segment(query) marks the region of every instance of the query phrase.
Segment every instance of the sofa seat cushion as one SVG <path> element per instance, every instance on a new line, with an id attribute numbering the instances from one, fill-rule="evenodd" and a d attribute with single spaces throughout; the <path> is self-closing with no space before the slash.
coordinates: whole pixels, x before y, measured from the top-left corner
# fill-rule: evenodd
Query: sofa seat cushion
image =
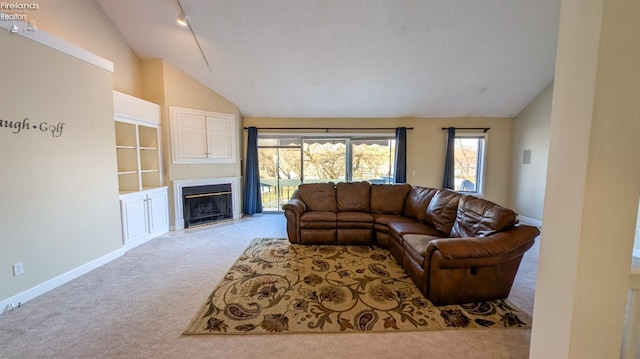
<path id="1" fill-rule="evenodd" d="M 517 221 L 515 212 L 510 209 L 505 208 L 489 201 L 471 196 L 464 196 L 460 199 L 457 211 L 456 219 L 450 234 L 455 237 L 481 237 L 489 235 L 511 227 L 515 225 Z"/>
<path id="2" fill-rule="evenodd" d="M 337 210 L 344 212 L 370 212 L 370 184 L 367 182 L 355 182 L 351 183 L 341 182 L 336 185 L 337 205 Z"/>
<path id="3" fill-rule="evenodd" d="M 384 214 L 403 215 L 406 198 L 408 193 L 412 185 L 404 184 L 391 185 L 373 184 L 371 185 L 370 204 L 370 211 L 374 214 L 380 213 Z"/>
<path id="4" fill-rule="evenodd" d="M 301 230 L 330 229 L 335 230 L 336 226 L 335 222 L 300 222 L 300 228 Z"/>
<path id="5" fill-rule="evenodd" d="M 300 227 L 304 229 L 336 228 L 337 217 L 336 213 L 332 212 L 316 211 L 304 213 L 300 218 Z"/>
<path id="6" fill-rule="evenodd" d="M 413 234 L 430 235 L 435 236 L 442 237 L 442 233 L 439 232 L 432 227 L 422 223 L 416 222 L 394 221 L 390 221 L 388 225 L 390 229 L 398 235 L 403 236 L 407 234 Z"/>
<path id="7" fill-rule="evenodd" d="M 431 235 L 408 234 L 403 236 L 403 246 L 405 250 L 405 254 L 411 257 L 414 262 L 421 264 L 424 262 L 424 255 L 429 242 L 433 240 L 441 238 L 437 236 Z"/>
<path id="8" fill-rule="evenodd" d="M 400 215 L 378 214 L 373 214 L 373 217 L 376 224 L 378 224 L 383 225 L 388 227 L 390 222 L 407 222 L 411 223 L 415 221 L 410 218 L 401 216 Z"/>
<path id="9" fill-rule="evenodd" d="M 304 202 L 307 207 L 307 211 L 317 211 L 336 212 L 337 210 L 335 185 L 332 181 L 328 183 L 306 184 L 299 185 L 298 190 L 298 197 Z"/>
<path id="10" fill-rule="evenodd" d="M 337 222 L 337 215 L 335 212 L 317 211 L 311 212 L 306 212 L 301 216 L 300 220 L 306 222 Z"/>
<path id="11" fill-rule="evenodd" d="M 337 212 L 337 222 L 363 222 L 372 223 L 374 222 L 374 218 L 371 214 L 364 212 Z"/>
<path id="12" fill-rule="evenodd" d="M 373 216 L 368 213 L 360 212 L 338 212 L 337 215 L 338 220 L 337 224 L 337 228 L 342 229 L 368 229 L 370 232 L 369 237 L 373 238 L 372 232 L 374 227 Z"/>

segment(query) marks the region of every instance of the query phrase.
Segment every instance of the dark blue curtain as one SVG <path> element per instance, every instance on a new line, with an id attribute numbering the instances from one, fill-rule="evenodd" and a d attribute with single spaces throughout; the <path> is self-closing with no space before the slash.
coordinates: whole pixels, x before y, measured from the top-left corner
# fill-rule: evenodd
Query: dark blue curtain
<path id="1" fill-rule="evenodd" d="M 248 215 L 252 215 L 256 213 L 262 213 L 263 211 L 260 189 L 259 167 L 258 160 L 258 133 L 256 127 L 249 127 L 248 132 L 247 151 L 245 163 L 246 167 L 244 181 L 243 204 L 243 212 Z"/>
<path id="2" fill-rule="evenodd" d="M 448 127 L 447 143 L 445 157 L 445 163 L 444 170 L 443 183 L 442 187 L 445 188 L 454 189 L 455 187 L 455 127 Z"/>
<path id="3" fill-rule="evenodd" d="M 394 183 L 406 183 L 406 127 L 397 127 L 396 130 L 396 145 L 395 158 L 394 179 Z"/>

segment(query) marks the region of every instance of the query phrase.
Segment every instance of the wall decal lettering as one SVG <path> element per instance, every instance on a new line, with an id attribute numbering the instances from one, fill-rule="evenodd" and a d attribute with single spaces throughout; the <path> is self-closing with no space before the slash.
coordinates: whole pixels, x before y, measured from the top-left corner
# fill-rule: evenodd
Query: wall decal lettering
<path id="1" fill-rule="evenodd" d="M 50 133 L 53 138 L 61 137 L 65 126 L 64 122 L 52 123 L 45 122 L 31 123 L 30 118 L 25 118 L 21 121 L 15 121 L 0 119 L 0 130 L 7 130 L 14 134 L 18 134 L 27 132 L 28 130 L 32 130 L 32 132 L 37 132 Z"/>

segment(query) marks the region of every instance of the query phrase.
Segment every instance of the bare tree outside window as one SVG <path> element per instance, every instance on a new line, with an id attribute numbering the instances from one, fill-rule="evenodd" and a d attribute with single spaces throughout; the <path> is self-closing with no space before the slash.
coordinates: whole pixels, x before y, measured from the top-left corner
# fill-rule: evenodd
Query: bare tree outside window
<path id="1" fill-rule="evenodd" d="M 352 181 L 378 181 L 384 178 L 387 184 L 393 176 L 392 172 L 395 148 L 393 148 L 389 140 L 354 140 L 352 143 Z"/>
<path id="2" fill-rule="evenodd" d="M 303 144 L 303 152 L 304 178 L 309 180 L 342 181 L 346 180 L 346 146 L 344 140 L 331 140 L 333 141 L 312 142 Z"/>
<path id="3" fill-rule="evenodd" d="M 454 154 L 455 168 L 455 189 L 459 191 L 470 192 L 478 192 L 478 186 L 481 179 L 482 154 L 483 148 L 484 138 L 472 137 L 456 137 L 455 142 L 455 150 Z"/>

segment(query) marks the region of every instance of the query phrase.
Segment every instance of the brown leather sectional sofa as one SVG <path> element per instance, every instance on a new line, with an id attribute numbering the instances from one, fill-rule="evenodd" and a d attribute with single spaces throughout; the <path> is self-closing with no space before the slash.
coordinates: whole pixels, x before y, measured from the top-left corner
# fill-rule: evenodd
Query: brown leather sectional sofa
<path id="1" fill-rule="evenodd" d="M 287 222 L 288 237 L 291 243 L 310 244 L 376 245 L 389 250 L 428 299 L 436 305 L 469 303 L 504 298 L 508 296 L 523 255 L 533 244 L 540 231 L 536 228 L 519 224 L 513 211 L 486 200 L 442 189 L 429 188 L 407 185 L 378 185 L 365 182 L 345 183 L 301 184 L 289 202 L 283 206 Z"/>

